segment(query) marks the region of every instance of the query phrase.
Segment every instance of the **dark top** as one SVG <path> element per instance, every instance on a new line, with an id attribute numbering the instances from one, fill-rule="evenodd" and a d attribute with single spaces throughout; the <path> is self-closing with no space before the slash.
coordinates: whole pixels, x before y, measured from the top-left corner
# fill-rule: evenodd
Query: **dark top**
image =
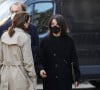
<path id="1" fill-rule="evenodd" d="M 55 37 L 51 35 L 46 37 L 45 37 L 41 42 L 40 44 L 38 58 L 37 57 L 36 69 L 38 70 L 36 70 L 39 75 L 40 70 L 44 69 L 45 70 L 47 74 L 47 78 L 43 79 L 43 86 L 44 90 L 62 90 L 62 86 L 63 88 L 63 90 L 71 90 L 72 83 L 73 79 L 72 70 L 72 61 L 73 63 L 74 73 L 75 81 L 78 81 L 80 77 L 80 73 L 79 66 L 78 58 L 74 44 L 72 38 L 67 35 L 65 36 Z"/>

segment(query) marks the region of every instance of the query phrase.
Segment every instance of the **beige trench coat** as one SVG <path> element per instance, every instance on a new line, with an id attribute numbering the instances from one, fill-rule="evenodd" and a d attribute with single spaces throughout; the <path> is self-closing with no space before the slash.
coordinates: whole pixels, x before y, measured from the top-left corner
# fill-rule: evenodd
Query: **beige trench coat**
<path id="1" fill-rule="evenodd" d="M 6 32 L 2 35 L 1 39 L 0 52 L 0 64 L 1 80 L 1 88 L 0 90 L 35 90 L 36 80 L 36 75 L 34 65 L 32 53 L 31 48 L 31 43 L 30 36 L 21 29 L 17 28 L 13 29 L 15 30 L 15 35 L 14 33 L 13 37 L 9 37 L 8 32 Z"/>

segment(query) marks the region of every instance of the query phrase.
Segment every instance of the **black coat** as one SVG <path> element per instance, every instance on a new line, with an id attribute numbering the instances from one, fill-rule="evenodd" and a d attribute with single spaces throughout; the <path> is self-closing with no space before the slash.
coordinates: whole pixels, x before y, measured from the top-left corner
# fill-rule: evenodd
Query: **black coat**
<path id="1" fill-rule="evenodd" d="M 45 70 L 47 74 L 47 78 L 43 79 L 43 86 L 44 90 L 71 90 L 72 88 L 72 80 L 73 82 L 72 76 L 72 72 L 71 63 L 74 62 L 75 78 L 76 81 L 78 81 L 80 76 L 80 72 L 79 67 L 78 58 L 77 56 L 75 47 L 72 39 L 68 36 L 64 36 L 58 37 L 49 36 L 45 38 L 41 41 L 40 45 L 39 54 L 37 61 L 37 69 L 39 74 L 40 70 L 44 69 Z"/>
<path id="2" fill-rule="evenodd" d="M 27 30 L 31 37 L 31 42 L 32 50 L 34 58 L 35 59 L 39 46 L 39 40 L 37 28 L 32 24 L 30 24 L 28 28 L 28 30 Z M 9 18 L 8 20 L 4 25 L 0 26 L 0 38 L 2 34 L 5 30 L 9 29 L 7 28 L 11 26 L 11 19 Z"/>

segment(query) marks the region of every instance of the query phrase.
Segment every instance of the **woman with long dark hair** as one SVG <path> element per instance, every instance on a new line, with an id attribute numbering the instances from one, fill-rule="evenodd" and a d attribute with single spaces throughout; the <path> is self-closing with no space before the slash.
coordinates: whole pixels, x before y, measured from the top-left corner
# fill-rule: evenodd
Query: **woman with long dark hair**
<path id="1" fill-rule="evenodd" d="M 80 78 L 80 72 L 79 67 L 78 58 L 74 44 L 74 43 L 71 37 L 68 36 L 67 31 L 68 25 L 67 25 L 63 16 L 58 14 L 53 16 L 52 16 L 49 23 L 49 35 L 42 40 L 40 44 L 39 53 L 37 60 L 37 65 L 36 65 L 38 72 L 38 73 L 43 80 L 43 90 L 72 90 L 73 76 L 72 70 L 72 66 L 73 66 L 75 79 L 75 86 L 78 86 L 79 76 Z"/>

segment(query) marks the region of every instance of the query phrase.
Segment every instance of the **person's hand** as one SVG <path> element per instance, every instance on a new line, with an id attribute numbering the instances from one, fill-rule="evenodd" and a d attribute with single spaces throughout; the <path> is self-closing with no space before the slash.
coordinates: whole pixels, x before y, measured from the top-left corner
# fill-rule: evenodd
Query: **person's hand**
<path id="1" fill-rule="evenodd" d="M 43 78 L 46 78 L 47 76 L 47 74 L 45 70 L 41 70 L 40 72 L 40 76 Z"/>
<path id="2" fill-rule="evenodd" d="M 74 85 L 76 89 L 79 85 L 79 82 L 77 80 L 74 84 Z"/>

